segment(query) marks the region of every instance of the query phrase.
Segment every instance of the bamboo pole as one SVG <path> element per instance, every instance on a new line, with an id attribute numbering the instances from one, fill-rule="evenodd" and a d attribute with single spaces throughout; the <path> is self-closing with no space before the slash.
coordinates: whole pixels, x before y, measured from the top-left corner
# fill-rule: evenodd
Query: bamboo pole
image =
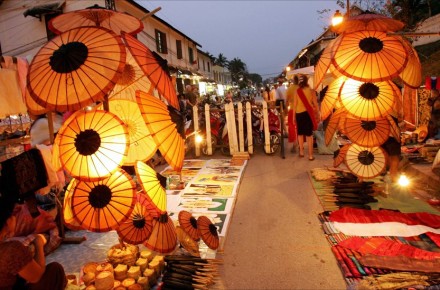
<path id="1" fill-rule="evenodd" d="M 193 119 L 194 125 L 193 123 L 194 131 L 194 132 L 198 132 L 199 128 L 198 108 L 197 106 L 193 106 Z M 196 142 L 194 142 L 195 144 L 195 155 L 196 157 L 200 157 L 201 153 L 200 152 L 200 144 Z M 195 138 L 195 135 L 192 137 Z"/>
<path id="2" fill-rule="evenodd" d="M 232 139 L 233 152 L 231 152 L 231 155 L 239 151 L 238 144 L 238 139 L 237 135 L 236 122 L 235 111 L 233 103 L 231 103 L 230 106 L 231 107 L 230 114 Z"/>
<path id="3" fill-rule="evenodd" d="M 244 152 L 244 135 L 243 116 L 243 107 L 241 102 L 239 103 L 238 104 L 238 109 L 237 107 L 238 113 L 238 125 L 239 143 L 239 152 Z"/>
<path id="4" fill-rule="evenodd" d="M 207 153 L 208 155 L 212 155 L 213 154 L 212 141 L 211 132 L 210 113 L 210 108 L 208 104 L 205 104 L 205 130 L 206 134 L 205 135 L 207 147 Z"/>
<path id="5" fill-rule="evenodd" d="M 264 133 L 264 149 L 266 153 L 269 153 L 270 151 L 270 137 L 269 130 L 268 113 L 267 102 L 263 101 L 263 115 Z"/>
<path id="6" fill-rule="evenodd" d="M 247 102 L 246 105 L 246 116 L 247 130 L 248 148 L 248 152 L 251 154 L 253 154 L 253 144 L 252 127 L 251 110 L 251 106 L 249 102 Z"/>

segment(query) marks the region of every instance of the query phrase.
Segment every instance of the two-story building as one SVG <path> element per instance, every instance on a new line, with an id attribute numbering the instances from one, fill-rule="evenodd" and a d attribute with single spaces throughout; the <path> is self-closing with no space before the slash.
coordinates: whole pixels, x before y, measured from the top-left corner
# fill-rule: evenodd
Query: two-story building
<path id="1" fill-rule="evenodd" d="M 4 0 L 0 2 L 0 55 L 5 55 L 19 57 L 26 57 L 29 62 L 42 46 L 56 35 L 48 29 L 48 21 L 60 14 L 89 7 L 96 5 L 132 15 L 143 22 L 143 29 L 137 34 L 137 38 L 151 50 L 159 54 L 163 59 L 167 60 L 171 75 L 175 79 L 177 92 L 182 92 L 185 84 L 197 84 L 199 79 L 203 78 L 212 79 L 212 62 L 203 61 L 201 66 L 200 61 L 203 57 L 199 57 L 199 50 L 202 46 L 185 34 L 155 15 L 134 0 L 61 0 L 57 1 L 51 0 L 30 0 L 26 1 Z"/>

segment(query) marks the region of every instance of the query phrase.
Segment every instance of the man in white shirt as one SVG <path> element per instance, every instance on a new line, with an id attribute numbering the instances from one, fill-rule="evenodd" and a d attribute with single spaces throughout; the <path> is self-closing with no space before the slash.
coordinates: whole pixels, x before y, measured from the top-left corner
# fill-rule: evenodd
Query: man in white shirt
<path id="1" fill-rule="evenodd" d="M 285 118 L 287 109 L 286 106 L 286 93 L 287 89 L 285 85 L 283 83 L 283 79 L 279 78 L 278 81 L 278 86 L 276 90 L 276 107 L 280 107 L 282 104 L 283 109 L 280 108 L 282 125 L 283 127 L 284 135 L 288 134 L 287 133 L 287 129 L 286 122 Z"/>
<path id="2" fill-rule="evenodd" d="M 278 86 L 276 90 L 276 104 L 277 108 L 282 102 L 283 104 L 283 110 L 285 110 L 286 98 L 286 87 L 283 83 L 283 79 L 278 79 Z"/>

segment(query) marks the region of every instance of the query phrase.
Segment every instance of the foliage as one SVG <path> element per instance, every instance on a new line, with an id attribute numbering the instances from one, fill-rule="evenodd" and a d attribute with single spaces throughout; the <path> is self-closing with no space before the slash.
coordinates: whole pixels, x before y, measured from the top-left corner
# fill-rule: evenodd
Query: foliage
<path id="1" fill-rule="evenodd" d="M 259 74 L 253 73 L 250 74 L 247 69 L 247 65 L 239 58 L 235 58 L 229 61 L 221 52 L 217 57 L 214 57 L 213 64 L 228 68 L 231 74 L 231 78 L 233 82 L 237 84 L 241 88 L 245 88 L 249 86 L 249 83 L 253 83 L 262 84 L 262 78 Z"/>
<path id="2" fill-rule="evenodd" d="M 240 88 L 242 87 L 246 87 L 246 86 L 248 75 L 246 64 L 239 58 L 236 57 L 230 61 L 229 62 L 227 67 L 231 73 L 231 77 L 232 81 L 238 84 Z"/>
<path id="3" fill-rule="evenodd" d="M 217 65 L 224 67 L 227 67 L 228 61 L 228 59 L 221 53 L 219 53 L 218 57 L 214 58 L 214 64 Z"/>
<path id="4" fill-rule="evenodd" d="M 254 73 L 250 73 L 248 76 L 249 79 L 252 83 L 257 85 L 257 87 L 262 85 L 260 84 L 264 83 L 262 81 L 262 76 L 258 74 Z"/>
<path id="5" fill-rule="evenodd" d="M 390 0 L 385 6 L 386 9 L 390 16 L 405 23 L 407 29 L 411 29 L 415 27 L 417 23 L 428 18 L 432 16 L 440 13 L 440 1 L 436 0 Z"/>
<path id="6" fill-rule="evenodd" d="M 406 29 L 410 30 L 414 28 L 418 22 L 440 13 L 440 0 L 352 0 L 348 1 L 344 0 L 336 0 L 336 3 L 344 10 L 346 9 L 347 1 L 351 7 L 356 6 L 365 11 L 366 10 L 376 13 L 388 16 L 401 21 L 405 23 Z M 335 13 L 329 9 L 324 9 L 317 11 L 321 18 L 325 17 L 329 17 L 329 13 Z"/>

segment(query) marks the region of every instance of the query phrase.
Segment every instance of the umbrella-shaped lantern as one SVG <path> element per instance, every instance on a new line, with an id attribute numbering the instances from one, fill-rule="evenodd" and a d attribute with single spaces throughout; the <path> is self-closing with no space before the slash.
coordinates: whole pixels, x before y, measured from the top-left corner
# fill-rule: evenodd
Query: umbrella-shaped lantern
<path id="1" fill-rule="evenodd" d="M 178 215 L 178 220 L 181 227 L 194 241 L 196 241 L 200 240 L 200 234 L 197 227 L 197 220 L 190 212 L 183 210 L 181 210 Z"/>
<path id="2" fill-rule="evenodd" d="M 137 178 L 144 192 L 142 195 L 147 200 L 143 204 L 150 210 L 150 214 L 154 217 L 158 217 L 167 210 L 166 185 L 166 177 L 165 177 L 158 173 L 152 168 L 143 162 L 137 161 L 135 165 L 135 169 Z"/>
<path id="3" fill-rule="evenodd" d="M 416 50 L 412 46 L 406 39 L 402 38 L 401 40 L 407 50 L 408 54 L 408 62 L 403 71 L 399 75 L 399 76 L 405 84 L 413 88 L 417 88 L 421 85 L 422 81 L 422 69 L 420 61 Z"/>
<path id="4" fill-rule="evenodd" d="M 327 146 L 329 145 L 333 138 L 335 133 L 339 130 L 340 130 L 347 114 L 347 111 L 343 108 L 339 108 L 341 109 L 338 109 L 331 115 L 325 131 L 325 142 Z"/>
<path id="5" fill-rule="evenodd" d="M 370 31 L 393 32 L 403 29 L 404 23 L 398 20 L 382 15 L 373 13 L 369 11 L 365 11 L 365 12 L 355 16 L 351 16 L 339 24 L 331 27 L 331 30 L 339 34 L 370 30 Z"/>
<path id="6" fill-rule="evenodd" d="M 138 64 L 136 59 L 132 55 L 126 46 L 126 63 L 122 72 L 121 77 L 117 80 L 116 84 L 112 90 L 108 95 L 108 99 L 123 99 L 130 100 L 136 102 L 136 91 L 139 90 L 149 92 L 154 89 L 150 80 L 144 73 Z"/>
<path id="7" fill-rule="evenodd" d="M 137 201 L 131 214 L 129 219 L 121 224 L 117 230 L 118 236 L 125 242 L 136 245 L 144 242 L 148 239 L 151 234 L 153 226 L 153 218 L 150 214 L 146 206 L 144 206 L 142 199 L 142 195 L 138 193 L 137 196 Z"/>
<path id="8" fill-rule="evenodd" d="M 387 36 L 386 32 L 374 31 L 360 31 L 351 33 L 343 34 L 339 46 L 335 47 L 334 55 L 332 62 L 340 73 L 350 78 L 364 82 L 377 82 L 390 80 L 394 77 L 398 76 L 403 70 L 407 63 L 408 59 L 408 55 L 407 51 L 399 38 L 394 36 Z"/>
<path id="9" fill-rule="evenodd" d="M 186 231 L 185 231 L 179 226 L 177 226 L 176 229 L 177 238 L 182 247 L 192 256 L 196 257 L 200 257 L 199 247 L 198 243 L 193 240 Z"/>
<path id="10" fill-rule="evenodd" d="M 346 155 L 347 152 L 350 146 L 350 144 L 346 144 L 340 148 L 336 151 L 334 152 L 333 165 L 335 167 L 337 167 L 345 161 Z"/>
<path id="11" fill-rule="evenodd" d="M 385 170 L 386 162 L 386 158 L 384 150 L 380 147 L 366 147 L 360 146 L 356 144 L 351 144 L 347 151 L 346 156 L 346 164 L 349 170 L 354 174 L 359 177 L 366 178 L 372 178 L 380 174 Z"/>
<path id="12" fill-rule="evenodd" d="M 96 232 L 105 232 L 119 228 L 130 216 L 134 208 L 136 200 L 135 196 L 136 192 L 136 185 L 131 176 L 121 169 L 105 179 L 94 182 L 79 181 L 73 189 L 71 204 L 72 211 L 76 221 L 85 229 Z"/>
<path id="13" fill-rule="evenodd" d="M 388 139 L 390 131 L 390 125 L 388 120 L 384 118 L 368 121 L 363 120 L 347 116 L 344 123 L 345 131 L 347 136 L 352 142 L 361 146 L 370 147 L 380 146 Z"/>
<path id="14" fill-rule="evenodd" d="M 94 181 L 102 179 L 109 176 L 118 169 L 123 162 L 128 150 L 128 134 L 126 126 L 115 114 L 101 110 L 93 110 L 91 111 L 79 111 L 70 117 L 58 132 L 59 138 L 58 146 L 61 163 L 67 172 L 72 176 L 78 179 L 88 181 Z"/>
<path id="15" fill-rule="evenodd" d="M 162 58 L 155 52 L 153 52 L 141 42 L 129 34 L 122 33 L 122 38 L 133 56 L 142 70 L 150 80 L 159 93 L 167 100 L 168 104 L 177 109 L 180 108 L 175 88 L 171 78 L 166 60 Z"/>
<path id="16" fill-rule="evenodd" d="M 372 82 L 362 82 L 351 79 L 347 79 L 343 85 L 340 95 L 341 101 L 342 104 L 349 113 L 363 120 L 373 120 L 385 117 L 392 111 L 396 95 L 398 98 L 399 91 L 397 87 L 393 82 L 389 81 L 370 83 Z"/>
<path id="17" fill-rule="evenodd" d="M 147 241 L 143 244 L 148 248 L 154 251 L 161 253 L 169 253 L 173 251 L 176 247 L 177 243 L 177 236 L 175 227 L 173 222 L 166 212 L 161 214 L 158 218 L 153 218 L 153 229 L 151 234 Z"/>
<path id="18" fill-rule="evenodd" d="M 56 34 L 60 34 L 74 28 L 89 26 L 102 27 L 109 29 L 119 35 L 123 31 L 134 35 L 143 30 L 143 23 L 138 19 L 126 13 L 123 13 L 112 10 L 106 9 L 97 5 L 85 9 L 68 12 L 51 19 L 48 24 L 48 28 Z"/>
<path id="19" fill-rule="evenodd" d="M 38 104 L 31 96 L 28 89 L 26 89 L 25 96 L 25 101 L 28 112 L 32 114 L 37 116 L 39 115 L 46 114 L 50 110 Z"/>
<path id="20" fill-rule="evenodd" d="M 217 227 L 213 224 L 209 218 L 205 216 L 201 216 L 197 218 L 198 229 L 201 237 L 205 244 L 211 249 L 216 250 L 219 246 L 219 239 Z"/>
<path id="21" fill-rule="evenodd" d="M 162 101 L 147 93 L 141 91 L 137 91 L 136 96 L 137 102 L 139 106 L 144 120 L 158 146 L 160 151 L 167 162 L 174 170 L 181 171 L 183 165 L 184 155 L 184 143 L 185 137 L 183 116 L 174 107 L 165 105 Z"/>
<path id="22" fill-rule="evenodd" d="M 127 127 L 129 139 L 129 146 L 127 156 L 124 161 L 124 165 L 129 166 L 135 165 L 136 161 L 146 161 L 152 157 L 157 150 L 157 146 L 143 119 L 137 103 L 129 100 L 121 99 L 111 99 L 109 102 L 109 110 L 120 118 Z M 99 108 L 104 108 L 100 106 Z"/>
<path id="23" fill-rule="evenodd" d="M 327 119 L 328 115 L 329 117 L 335 107 L 336 102 L 339 98 L 341 88 L 347 78 L 344 76 L 340 76 L 332 81 L 327 90 L 321 103 L 320 109 L 321 117 L 322 120 Z"/>
<path id="24" fill-rule="evenodd" d="M 63 202 L 63 219 L 64 223 L 69 229 L 74 230 L 81 230 L 83 229 L 80 224 L 76 221 L 71 207 L 73 191 L 79 181 L 78 179 L 72 178 L 67 187 L 65 191 Z"/>
<path id="25" fill-rule="evenodd" d="M 95 102 L 102 101 L 107 93 L 114 87 L 124 68 L 126 57 L 125 48 L 120 38 L 114 33 L 108 29 L 95 27 L 84 27 L 70 30 L 52 39 L 40 49 L 31 62 L 27 79 L 27 86 L 30 94 L 36 103 L 49 110 L 61 112 L 78 110 Z"/>
<path id="26" fill-rule="evenodd" d="M 316 90 L 322 82 L 328 72 L 334 73 L 338 73 L 337 72 L 332 64 L 332 60 L 334 56 L 335 48 L 338 47 L 342 37 L 340 36 L 335 39 L 331 41 L 327 47 L 325 48 L 318 61 L 314 70 L 314 89 Z"/>

